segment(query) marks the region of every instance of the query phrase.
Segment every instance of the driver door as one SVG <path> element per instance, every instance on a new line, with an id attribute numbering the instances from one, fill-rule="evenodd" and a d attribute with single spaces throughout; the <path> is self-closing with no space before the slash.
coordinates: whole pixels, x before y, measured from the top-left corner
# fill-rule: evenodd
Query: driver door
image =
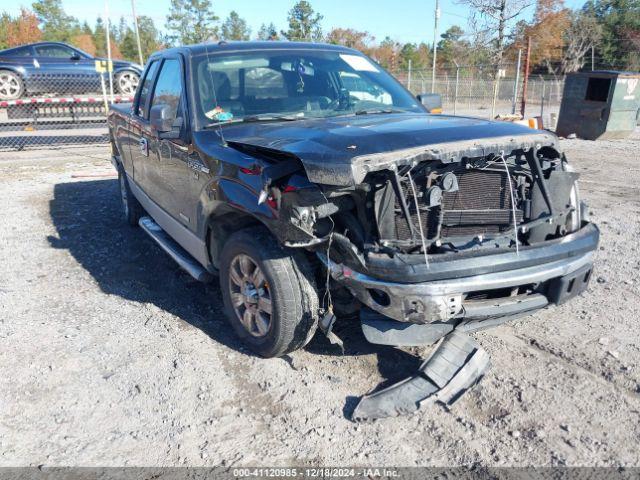
<path id="1" fill-rule="evenodd" d="M 193 232 L 196 228 L 196 218 L 197 204 L 201 190 L 208 177 L 208 170 L 196 152 L 189 152 L 188 144 L 189 120 L 185 88 L 185 67 L 181 55 L 166 56 L 160 68 L 149 109 L 169 107 L 171 120 L 182 119 L 182 138 L 169 139 L 160 137 L 157 133 L 153 136 L 152 148 L 158 152 L 159 166 L 158 176 L 154 179 L 157 196 L 157 203 L 176 220 Z"/>

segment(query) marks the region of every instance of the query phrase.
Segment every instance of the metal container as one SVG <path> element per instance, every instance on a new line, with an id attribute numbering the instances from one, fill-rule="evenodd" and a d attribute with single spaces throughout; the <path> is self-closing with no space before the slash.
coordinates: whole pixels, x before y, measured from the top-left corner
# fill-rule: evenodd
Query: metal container
<path id="1" fill-rule="evenodd" d="M 560 136 L 566 137 L 573 134 L 580 138 L 592 140 L 600 139 L 627 138 L 634 130 L 640 117 L 640 73 L 615 71 L 595 71 L 568 74 L 566 79 L 556 132 Z"/>

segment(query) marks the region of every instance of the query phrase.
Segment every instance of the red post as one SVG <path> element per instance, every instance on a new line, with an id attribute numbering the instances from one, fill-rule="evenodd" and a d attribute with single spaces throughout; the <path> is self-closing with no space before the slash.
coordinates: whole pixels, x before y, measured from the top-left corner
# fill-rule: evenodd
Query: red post
<path id="1" fill-rule="evenodd" d="M 527 44 L 527 49 L 525 63 L 525 68 L 523 80 L 523 84 L 521 104 L 521 115 L 524 119 L 525 110 L 526 106 L 526 100 L 528 80 L 529 74 L 530 65 L 531 45 L 531 37 L 528 37 Z"/>

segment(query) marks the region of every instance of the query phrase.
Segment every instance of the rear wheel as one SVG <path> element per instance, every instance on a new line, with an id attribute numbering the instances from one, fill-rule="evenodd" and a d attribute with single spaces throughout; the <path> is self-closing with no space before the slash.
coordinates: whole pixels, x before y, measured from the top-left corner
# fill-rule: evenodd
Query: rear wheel
<path id="1" fill-rule="evenodd" d="M 0 70 L 0 100 L 13 100 L 18 99 L 24 94 L 24 85 L 20 76 L 12 71 L 4 70 Z"/>
<path id="2" fill-rule="evenodd" d="M 144 214 L 144 210 L 133 194 L 128 183 L 128 179 L 123 168 L 120 164 L 118 170 L 118 179 L 121 201 L 124 217 L 127 223 L 132 226 L 137 226 L 139 220 Z"/>
<path id="3" fill-rule="evenodd" d="M 124 71 L 115 75 L 115 80 L 118 93 L 125 95 L 134 95 L 136 91 L 139 81 L 139 76 L 137 73 L 130 71 Z"/>
<path id="4" fill-rule="evenodd" d="M 318 298 L 309 264 L 301 253 L 281 248 L 276 241 L 264 228 L 258 227 L 237 232 L 228 239 L 222 251 L 220 265 L 220 281 L 226 313 L 231 325 L 242 340 L 256 353 L 265 357 L 278 357 L 302 347 L 310 340 L 317 327 Z"/>

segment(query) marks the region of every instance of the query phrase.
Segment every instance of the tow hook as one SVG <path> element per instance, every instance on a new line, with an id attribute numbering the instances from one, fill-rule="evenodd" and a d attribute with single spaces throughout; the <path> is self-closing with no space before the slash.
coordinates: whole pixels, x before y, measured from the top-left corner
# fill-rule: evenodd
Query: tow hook
<path id="1" fill-rule="evenodd" d="M 419 409 L 421 403 L 428 399 L 451 405 L 484 376 L 490 365 L 489 355 L 474 339 L 458 330 L 455 330 L 443 338 L 438 346 L 419 368 L 416 374 L 378 392 L 363 396 L 353 412 L 351 419 L 358 422 L 409 414 Z"/>

